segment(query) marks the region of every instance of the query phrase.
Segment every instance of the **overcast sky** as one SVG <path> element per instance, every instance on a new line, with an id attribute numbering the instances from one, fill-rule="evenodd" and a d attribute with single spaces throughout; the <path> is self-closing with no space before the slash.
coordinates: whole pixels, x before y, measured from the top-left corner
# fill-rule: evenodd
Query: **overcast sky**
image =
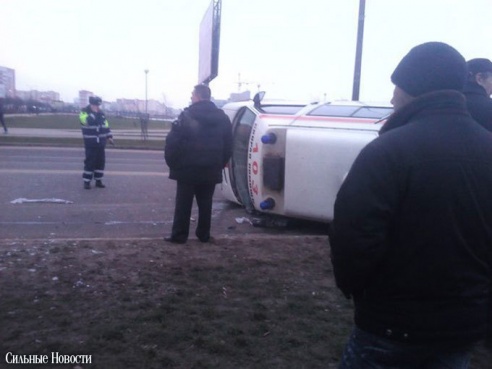
<path id="1" fill-rule="evenodd" d="M 17 90 L 53 90 L 60 93 L 63 101 L 72 102 L 81 89 L 90 90 L 110 102 L 119 98 L 145 98 L 145 69 L 148 69 L 148 96 L 179 109 L 188 105 L 191 89 L 198 81 L 199 26 L 211 0 L 0 0 L 0 66 L 16 69 Z M 209 84 L 215 98 L 226 99 L 231 92 L 238 92 L 238 79 L 251 84 L 243 84 L 240 89 L 266 90 L 269 97 L 295 99 L 350 99 L 352 94 L 359 0 L 223 0 L 219 69 L 219 76 Z M 459 50 L 466 59 L 481 57 L 492 59 L 492 0 L 366 0 L 366 11 L 360 99 L 367 101 L 390 101 L 393 88 L 389 77 L 400 59 L 415 45 L 429 41 L 444 41 Z"/>

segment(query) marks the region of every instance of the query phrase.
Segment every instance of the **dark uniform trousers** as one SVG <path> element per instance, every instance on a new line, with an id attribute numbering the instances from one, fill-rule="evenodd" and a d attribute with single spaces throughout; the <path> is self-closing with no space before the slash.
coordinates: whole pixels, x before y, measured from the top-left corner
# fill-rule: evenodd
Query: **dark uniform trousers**
<path id="1" fill-rule="evenodd" d="M 90 182 L 93 178 L 96 180 L 101 180 L 104 174 L 105 162 L 105 150 L 104 146 L 85 146 L 85 152 L 84 169 L 83 178 L 85 182 Z"/>
<path id="2" fill-rule="evenodd" d="M 208 183 L 190 184 L 177 181 L 176 201 L 172 231 L 172 238 L 178 241 L 187 241 L 189 233 L 191 211 L 194 197 L 196 198 L 199 213 L 198 218 L 198 222 L 195 234 L 200 240 L 205 242 L 209 240 L 210 236 L 211 221 L 213 197 L 216 185 L 212 182 Z"/>

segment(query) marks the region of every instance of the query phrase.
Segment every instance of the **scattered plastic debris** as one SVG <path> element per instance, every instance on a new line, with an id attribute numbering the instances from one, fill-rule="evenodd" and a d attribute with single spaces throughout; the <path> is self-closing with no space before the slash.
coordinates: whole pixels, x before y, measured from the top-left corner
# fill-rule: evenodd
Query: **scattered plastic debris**
<path id="1" fill-rule="evenodd" d="M 33 203 L 47 203 L 66 204 L 70 204 L 74 203 L 72 201 L 54 198 L 35 199 L 19 198 L 9 202 L 12 204 Z"/>
<path id="2" fill-rule="evenodd" d="M 78 281 L 74 283 L 73 288 L 82 287 L 88 287 L 90 286 L 85 284 L 87 283 L 83 282 L 85 281 L 79 280 Z"/>
<path id="3" fill-rule="evenodd" d="M 235 218 L 236 223 L 241 224 L 243 224 L 245 222 L 251 224 L 249 225 L 253 225 L 252 221 L 248 218 L 244 217 L 239 217 Z"/>

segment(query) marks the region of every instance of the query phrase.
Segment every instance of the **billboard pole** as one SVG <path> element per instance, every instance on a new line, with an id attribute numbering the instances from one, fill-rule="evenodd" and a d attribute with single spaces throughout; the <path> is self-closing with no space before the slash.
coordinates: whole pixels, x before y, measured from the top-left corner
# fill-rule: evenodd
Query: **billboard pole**
<path id="1" fill-rule="evenodd" d="M 213 29 L 212 56 L 211 54 L 212 62 L 212 69 L 214 73 L 210 80 L 214 78 L 218 75 L 219 61 L 220 34 L 221 24 L 221 18 L 222 0 L 213 0 Z"/>
<path id="2" fill-rule="evenodd" d="M 352 100 L 357 102 L 359 99 L 361 72 L 362 51 L 363 43 L 364 24 L 365 16 L 365 0 L 360 0 L 359 3 L 358 28 L 357 35 L 356 58 L 355 62 L 354 77 L 353 85 Z"/>

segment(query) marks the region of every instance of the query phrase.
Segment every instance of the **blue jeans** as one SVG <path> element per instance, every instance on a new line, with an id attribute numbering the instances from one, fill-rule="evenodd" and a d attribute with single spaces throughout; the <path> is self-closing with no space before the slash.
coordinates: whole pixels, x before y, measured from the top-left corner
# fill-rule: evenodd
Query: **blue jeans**
<path id="1" fill-rule="evenodd" d="M 469 364 L 471 353 L 471 347 L 464 347 L 459 349 L 449 350 L 442 349 L 438 350 L 427 345 L 423 345 L 409 344 L 397 342 L 363 331 L 355 327 L 350 336 L 343 353 L 339 369 L 467 369 Z"/>

